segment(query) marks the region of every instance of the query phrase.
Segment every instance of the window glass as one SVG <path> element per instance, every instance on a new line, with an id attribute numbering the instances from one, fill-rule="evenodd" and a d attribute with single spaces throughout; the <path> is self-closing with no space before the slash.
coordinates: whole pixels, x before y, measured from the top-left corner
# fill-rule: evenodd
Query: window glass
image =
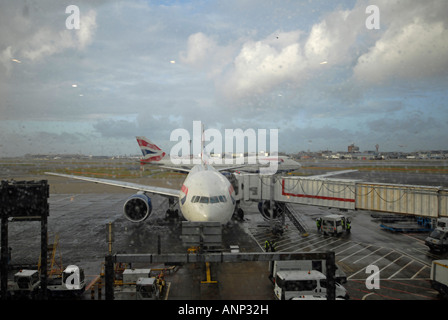
<path id="1" fill-rule="evenodd" d="M 219 201 L 218 196 L 214 196 L 210 198 L 210 203 L 218 203 Z"/>
<path id="2" fill-rule="evenodd" d="M 199 202 L 203 204 L 208 204 L 209 202 L 209 197 L 202 196 L 201 198 L 200 196 L 200 200 Z"/>

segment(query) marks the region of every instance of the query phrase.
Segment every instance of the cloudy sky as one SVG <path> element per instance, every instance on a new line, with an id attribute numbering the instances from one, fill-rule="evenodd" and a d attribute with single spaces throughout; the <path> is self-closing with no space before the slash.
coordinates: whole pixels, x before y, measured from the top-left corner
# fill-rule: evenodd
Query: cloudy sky
<path id="1" fill-rule="evenodd" d="M 361 0 L 332 1 L 322 0 L 293 1 L 237 0 L 215 1 L 21 1 L 0 0 L 0 157 L 16 156 L 31 153 L 138 154 L 135 136 L 145 135 L 168 150 L 176 143 L 169 140 L 172 130 L 183 128 L 191 132 L 194 120 L 200 120 L 206 127 L 220 129 L 279 129 L 279 151 L 294 152 L 302 150 L 345 150 L 353 142 L 363 150 L 374 150 L 377 143 L 382 151 L 407 151 L 448 149 L 448 0 L 376 0 L 375 4 L 379 10 L 379 29 L 367 28 L 372 12 L 365 13 L 370 2 Z M 74 22 L 66 9 L 70 4 L 79 7 L 80 29 L 68 29 L 66 22 Z"/>

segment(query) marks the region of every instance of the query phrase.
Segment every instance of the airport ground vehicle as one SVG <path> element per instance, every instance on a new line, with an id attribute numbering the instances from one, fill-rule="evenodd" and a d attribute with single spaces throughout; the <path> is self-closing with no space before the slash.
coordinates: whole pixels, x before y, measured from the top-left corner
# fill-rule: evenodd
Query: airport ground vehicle
<path id="1" fill-rule="evenodd" d="M 117 283 L 118 286 L 115 289 L 115 299 L 122 300 L 158 300 L 163 299 L 166 295 L 166 284 L 163 272 L 162 272 L 156 277 L 151 277 L 151 269 L 147 268 L 137 269 L 125 269 L 122 274 L 122 280 Z"/>
<path id="2" fill-rule="evenodd" d="M 143 298 L 151 293 L 152 287 L 146 282 L 141 283 L 139 288 L 137 290 L 137 284 L 140 279 L 150 279 L 151 268 L 128 268 L 124 269 L 120 276 L 116 278 L 115 284 L 114 295 L 116 300 L 132 300 L 139 299 L 138 295 Z M 149 290 L 150 292 L 147 293 L 143 292 Z M 141 291 L 139 294 L 139 289 Z"/>
<path id="3" fill-rule="evenodd" d="M 441 228 L 445 230 L 448 230 L 448 218 L 442 217 L 444 218 L 438 218 L 436 224 L 436 228 Z"/>
<path id="4" fill-rule="evenodd" d="M 431 273 L 430 275 L 431 283 L 431 287 L 436 290 L 446 299 L 448 299 L 448 260 L 434 260 L 432 263 Z"/>
<path id="5" fill-rule="evenodd" d="M 437 227 L 437 228 L 433 230 L 430 234 L 425 240 L 425 245 L 428 246 L 430 251 L 447 251 L 448 249 L 448 228 L 444 227 Z"/>
<path id="6" fill-rule="evenodd" d="M 153 278 L 140 278 L 137 280 L 136 287 L 136 299 L 139 300 L 154 300 L 158 299 L 159 294 L 159 291 L 156 284 L 156 278 L 152 277 Z"/>
<path id="7" fill-rule="evenodd" d="M 8 284 L 8 292 L 11 297 L 15 299 L 33 299 L 38 293 L 39 288 L 40 284 L 40 276 L 38 270 L 27 270 L 23 269 L 25 270 L 21 270 L 14 275 L 14 281 Z"/>
<path id="8" fill-rule="evenodd" d="M 324 234 L 324 235 L 329 234 L 327 233 L 336 235 L 344 232 L 350 232 L 351 227 L 351 223 L 350 219 L 342 215 L 332 214 L 333 215 L 328 215 L 323 217 L 321 227 Z"/>
<path id="9" fill-rule="evenodd" d="M 281 271 L 277 272 L 275 279 L 274 293 L 276 298 L 280 300 L 290 300 L 296 297 L 312 295 L 325 297 L 327 290 L 326 276 L 320 272 L 315 270 L 303 271 L 292 270 L 290 271 Z M 349 295 L 344 287 L 338 283 L 336 283 L 336 298 L 341 298 L 348 299 Z"/>
<path id="10" fill-rule="evenodd" d="M 157 278 L 153 277 L 149 278 L 138 278 L 136 285 L 136 300 L 159 300 L 163 299 L 166 294 L 166 289 L 165 291 L 166 283 L 162 272 Z"/>
<path id="11" fill-rule="evenodd" d="M 122 274 L 123 286 L 130 285 L 135 285 L 137 282 L 139 278 L 148 278 L 150 277 L 151 269 L 149 268 L 144 268 L 140 269 L 136 268 L 128 268 L 130 269 L 125 269 Z"/>
<path id="12" fill-rule="evenodd" d="M 315 270 L 326 274 L 327 271 L 326 266 L 326 260 L 289 260 L 287 261 L 273 261 L 270 265 L 269 272 L 270 270 L 270 277 L 273 281 L 278 271 L 304 271 Z M 347 276 L 336 264 L 335 268 L 335 278 L 336 282 L 341 283 L 347 283 Z"/>

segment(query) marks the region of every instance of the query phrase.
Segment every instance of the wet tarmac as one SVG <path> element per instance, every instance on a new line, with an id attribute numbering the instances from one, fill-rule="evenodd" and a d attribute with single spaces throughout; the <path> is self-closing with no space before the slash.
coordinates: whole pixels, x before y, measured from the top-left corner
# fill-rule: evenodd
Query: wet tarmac
<path id="1" fill-rule="evenodd" d="M 277 251 L 317 252 L 329 250 L 335 252 L 337 266 L 344 271 L 347 276 L 347 282 L 343 285 L 349 292 L 351 300 L 438 300 L 438 292 L 431 289 L 429 280 L 432 260 L 439 259 L 446 259 L 448 255 L 444 254 L 437 255 L 429 252 L 428 248 L 424 245 L 424 239 L 428 233 L 394 233 L 382 229 L 378 220 L 371 217 L 372 212 L 366 211 L 350 211 L 342 213 L 337 209 L 320 208 L 301 205 L 294 205 L 296 211 L 301 213 L 310 231 L 308 237 L 299 236 L 293 226 L 280 237 L 275 239 Z M 324 235 L 316 231 L 315 219 L 330 213 L 341 213 L 350 217 L 352 221 L 352 228 L 350 233 L 337 236 Z M 368 265 L 376 265 L 379 269 L 379 289 L 368 290 L 366 284 L 373 282 L 367 278 L 372 274 L 367 272 Z M 269 229 L 253 228 L 252 232 L 254 237 L 260 245 L 269 233 Z"/>
<path id="2" fill-rule="evenodd" d="M 154 210 L 149 218 L 143 223 L 133 223 L 127 220 L 122 213 L 123 204 L 129 195 L 125 194 L 56 194 L 50 196 L 50 216 L 48 220 L 50 244 L 58 234 L 58 248 L 56 261 L 61 260 L 64 266 L 71 264 L 83 267 L 89 283 L 101 272 L 108 249 L 107 234 L 107 225 L 112 221 L 114 232 L 113 253 L 157 253 L 159 249 L 158 242 L 160 238 L 160 249 L 162 253 L 185 253 L 187 249 L 180 239 L 181 227 L 179 222 L 169 222 L 164 219 L 167 202 L 163 197 L 157 196 L 152 197 Z M 205 265 L 195 264 L 183 266 L 172 275 L 167 275 L 168 281 L 172 282 L 168 299 L 273 299 L 272 285 L 268 278 L 268 270 L 267 263 L 214 264 L 211 265 L 211 277 L 219 279 L 218 285 L 200 284 L 206 277 Z M 37 264 L 40 248 L 40 222 L 10 222 L 9 227 L 9 245 L 12 249 L 11 265 Z M 241 252 L 262 251 L 248 233 L 244 231 L 245 223 L 232 222 L 223 227 L 223 250 L 230 250 L 230 245 L 238 245 Z M 163 268 L 162 265 L 146 265 L 132 264 L 133 268 Z M 243 290 L 249 282 L 257 283 L 255 287 L 245 294 Z M 84 297 L 90 299 L 90 292 Z M 228 285 L 234 283 L 235 287 Z M 260 284 L 264 290 L 259 289 Z"/>
<path id="3" fill-rule="evenodd" d="M 424 244 L 425 233 L 394 233 L 380 229 L 379 222 L 370 216 L 375 212 L 365 211 L 354 211 L 342 212 L 337 209 L 293 204 L 294 209 L 301 214 L 308 228 L 308 236 L 302 236 L 289 220 L 285 219 L 285 232 L 280 236 L 272 234 L 269 223 L 263 220 L 255 203 L 243 203 L 245 221 L 233 221 L 223 228 L 223 250 L 230 250 L 230 245 L 238 245 L 241 252 L 262 252 L 265 240 L 275 241 L 277 251 L 300 252 L 324 252 L 330 250 L 335 252 L 337 265 L 347 274 L 347 281 L 343 286 L 348 290 L 351 300 L 438 300 L 438 293 L 431 288 L 429 280 L 431 261 L 435 259 L 447 258 L 447 254 L 441 255 L 432 254 Z M 187 249 L 180 239 L 180 223 L 164 221 L 165 211 L 168 206 L 167 200 L 159 196 L 152 197 L 154 211 L 144 223 L 136 224 L 127 220 L 122 213 L 124 201 L 134 192 L 92 184 L 87 191 L 84 183 L 55 177 L 49 179 L 51 192 L 49 200 L 50 206 L 50 215 L 48 220 L 49 242 L 53 241 L 55 234 L 59 236 L 57 256 L 64 266 L 74 264 L 84 268 L 89 283 L 101 272 L 108 249 L 106 226 L 112 221 L 114 229 L 113 253 L 156 253 L 159 249 L 158 242 L 160 238 L 160 250 L 165 253 L 185 253 Z M 201 300 L 205 299 L 240 300 L 273 300 L 273 286 L 268 277 L 267 263 L 211 263 L 211 278 L 217 284 L 202 284 L 206 277 L 206 270 L 203 264 L 189 264 L 181 266 L 166 276 L 170 284 L 168 300 Z M 11 265 L 37 264 L 40 248 L 40 222 L 10 222 L 9 227 L 9 245 L 12 249 Z M 344 213 L 352 219 L 352 233 L 339 236 L 325 236 L 315 229 L 315 219 L 331 213 Z M 380 271 L 380 289 L 368 289 L 366 268 L 370 265 L 377 265 Z M 82 299 L 91 299 L 90 292 L 86 292 Z M 156 268 L 160 265 L 142 266 L 136 265 L 132 267 L 145 267 Z M 179 184 L 178 180 L 168 183 Z"/>
<path id="4" fill-rule="evenodd" d="M 347 281 L 344 285 L 349 292 L 351 299 L 406 299 L 429 300 L 438 299 L 437 292 L 431 289 L 429 281 L 431 260 L 447 257 L 430 253 L 422 241 L 427 234 L 393 233 L 381 229 L 378 222 L 371 218 L 369 211 L 345 212 L 352 220 L 352 233 L 338 236 L 326 236 L 315 231 L 314 219 L 331 213 L 339 213 L 339 210 L 301 205 L 294 205 L 295 210 L 301 213 L 308 227 L 308 236 L 303 237 L 289 220 L 285 220 L 285 231 L 281 237 L 273 235 L 268 223 L 262 219 L 254 204 L 244 206 L 246 214 L 244 222 L 233 222 L 223 228 L 223 250 L 230 250 L 230 245 L 238 245 L 241 252 L 262 252 L 265 240 L 275 241 L 277 251 L 292 252 L 324 252 L 330 250 L 335 252 L 338 265 L 347 275 Z M 74 264 L 83 267 L 89 283 L 100 273 L 108 248 L 106 227 L 109 222 L 113 222 L 115 237 L 113 245 L 113 253 L 157 253 L 159 239 L 161 240 L 161 253 L 185 253 L 187 248 L 181 244 L 179 224 L 164 221 L 165 199 L 157 196 L 153 197 L 155 211 L 144 223 L 136 224 L 125 219 L 121 211 L 128 194 L 58 194 L 50 196 L 49 243 L 57 233 L 59 237 L 58 255 L 63 265 Z M 171 283 L 168 299 L 200 300 L 205 299 L 243 300 L 254 299 L 273 299 L 273 286 L 269 280 L 267 263 L 211 264 L 211 280 L 217 280 L 218 284 L 201 284 L 206 278 L 205 266 L 201 264 L 187 264 L 166 277 Z M 18 264 L 38 262 L 40 246 L 40 224 L 36 222 L 11 222 L 9 226 L 9 243 L 13 250 L 11 264 Z M 380 289 L 370 290 L 366 289 L 366 267 L 373 264 L 380 268 Z M 132 267 L 164 267 L 159 265 L 136 265 Z M 91 299 L 88 292 L 84 299 Z"/>

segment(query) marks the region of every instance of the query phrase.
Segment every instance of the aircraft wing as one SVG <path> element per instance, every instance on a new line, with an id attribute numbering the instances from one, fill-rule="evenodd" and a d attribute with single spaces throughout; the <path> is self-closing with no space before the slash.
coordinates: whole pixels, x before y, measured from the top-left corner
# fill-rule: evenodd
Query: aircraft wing
<path id="1" fill-rule="evenodd" d="M 178 167 L 168 166 L 162 165 L 164 166 L 160 166 L 161 168 L 166 169 L 188 173 L 191 171 L 191 168 L 182 167 Z"/>
<path id="2" fill-rule="evenodd" d="M 175 171 L 185 172 L 187 173 L 191 171 L 191 168 L 186 168 L 184 165 L 183 167 L 167 166 L 164 165 L 159 167 Z M 214 166 L 214 168 L 218 171 L 224 171 L 242 168 L 249 166 L 246 164 L 241 164 L 243 165 L 238 165 L 227 167 L 218 167 Z"/>
<path id="3" fill-rule="evenodd" d="M 45 174 L 50 175 L 86 181 L 96 183 L 104 184 L 119 187 L 152 193 L 161 195 L 166 196 L 174 197 L 178 197 L 180 190 L 153 186 L 139 184 L 123 181 L 106 179 L 96 178 L 87 177 L 74 175 L 55 173 L 49 172 L 45 172 Z"/>
<path id="4" fill-rule="evenodd" d="M 244 164 L 240 165 L 237 165 L 229 167 L 215 167 L 216 170 L 220 172 L 220 171 L 224 171 L 237 169 L 242 168 L 249 166 L 248 164 Z"/>

